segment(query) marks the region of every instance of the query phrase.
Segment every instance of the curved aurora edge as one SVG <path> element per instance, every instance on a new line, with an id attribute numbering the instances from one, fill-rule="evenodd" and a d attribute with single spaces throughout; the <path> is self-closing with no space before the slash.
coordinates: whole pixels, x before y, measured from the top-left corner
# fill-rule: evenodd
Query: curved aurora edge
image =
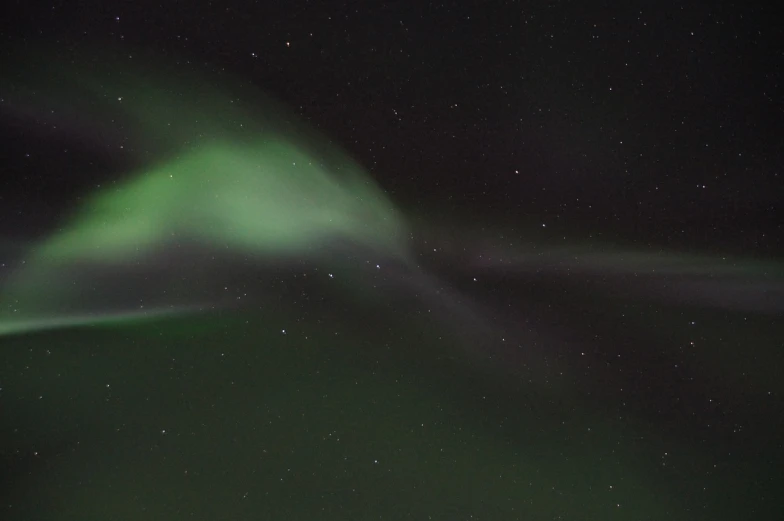
<path id="1" fill-rule="evenodd" d="M 351 243 L 391 258 L 405 259 L 405 222 L 386 196 L 357 163 L 318 135 L 291 123 L 291 118 L 271 102 L 255 110 L 204 86 L 208 81 L 182 83 L 178 96 L 165 87 L 177 81 L 144 82 L 143 75 L 115 77 L 112 87 L 96 77 L 73 72 L 64 76 L 61 90 L 46 99 L 68 99 L 62 112 L 73 115 L 78 107 L 90 107 L 89 124 L 99 131 L 117 118 L 116 127 L 128 129 L 139 150 L 157 149 L 154 155 L 138 154 L 147 166 L 88 195 L 57 231 L 34 246 L 0 286 L 0 335 L 110 320 L 120 320 L 139 306 L 129 297 L 124 300 L 123 278 L 146 267 L 166 265 L 180 250 L 198 251 L 194 273 L 212 250 L 252 261 L 273 258 L 314 258 L 333 243 Z M 159 295 L 173 294 L 186 283 L 185 300 L 198 293 L 194 288 L 207 283 L 195 277 L 185 282 L 170 274 L 156 281 L 157 304 L 163 309 L 175 307 L 185 313 L 189 303 L 167 301 Z M 124 97 L 108 98 L 105 91 L 125 92 Z M 24 93 L 19 96 L 19 107 L 31 103 Z M 94 281 L 95 270 L 105 273 L 102 281 Z"/>

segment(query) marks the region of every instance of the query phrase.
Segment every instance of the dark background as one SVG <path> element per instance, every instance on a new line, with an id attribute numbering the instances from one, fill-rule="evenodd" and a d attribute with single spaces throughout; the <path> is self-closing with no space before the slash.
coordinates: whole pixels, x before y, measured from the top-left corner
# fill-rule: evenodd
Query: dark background
<path id="1" fill-rule="evenodd" d="M 524 274 L 498 269 L 473 284 L 465 268 L 423 262 L 464 300 L 487 310 L 483 328 L 460 321 L 464 317 L 400 290 L 375 294 L 377 286 L 400 284 L 359 263 L 373 305 L 321 281 L 312 266 L 290 265 L 252 278 L 233 265 L 233 287 L 264 293 L 263 312 L 221 312 L 204 319 L 47 332 L 0 338 L 0 519 L 597 519 L 780 519 L 782 509 L 782 350 L 781 291 L 770 290 L 760 313 L 741 306 L 722 309 L 686 303 L 663 290 L 655 302 L 626 293 L 632 277 Z M 360 161 L 400 208 L 436 228 L 452 223 L 452 240 L 461 243 L 460 223 L 469 222 L 523 242 L 533 228 L 539 241 L 600 239 L 653 251 L 705 252 L 717 259 L 727 253 L 772 261 L 771 280 L 782 275 L 782 28 L 772 10 L 750 2 L 305 2 L 297 0 L 248 2 L 4 2 L 0 19 L 1 87 L 12 92 L 30 54 L 45 49 L 49 60 L 65 64 L 97 48 L 109 54 L 117 68 L 149 55 L 217 79 L 228 73 L 276 97 Z M 43 237 L 81 196 L 134 163 L 107 136 L 106 143 L 69 134 L 42 114 L 20 114 L 0 93 L 0 232 L 11 245 Z M 693 281 L 714 280 L 709 267 Z"/>

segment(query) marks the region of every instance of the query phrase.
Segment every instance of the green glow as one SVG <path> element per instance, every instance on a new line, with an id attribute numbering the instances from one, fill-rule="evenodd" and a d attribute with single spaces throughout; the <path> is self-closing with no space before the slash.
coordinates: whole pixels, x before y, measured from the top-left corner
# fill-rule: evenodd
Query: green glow
<path id="1" fill-rule="evenodd" d="M 0 336 L 65 328 L 69 327 L 129 324 L 139 321 L 146 321 L 178 315 L 190 310 L 171 308 L 173 309 L 159 309 L 151 311 L 139 311 L 116 313 L 53 316 L 48 318 L 12 320 L 0 322 Z"/>
<path id="2" fill-rule="evenodd" d="M 329 173 L 291 143 L 270 141 L 247 147 L 226 144 L 214 144 L 140 174 L 128 183 L 100 192 L 87 202 L 67 228 L 47 242 L 41 250 L 42 255 L 50 258 L 74 260 L 126 261 L 147 253 L 152 247 L 166 244 L 178 246 L 180 240 L 196 240 L 203 244 L 262 254 L 278 254 L 303 250 L 329 237 L 344 236 L 354 241 L 374 247 L 393 250 L 399 237 L 399 220 L 380 193 L 370 186 L 354 182 L 345 186 L 330 177 Z"/>
<path id="3" fill-rule="evenodd" d="M 154 154 L 138 153 L 149 166 L 116 183 L 110 181 L 85 198 L 58 231 L 36 246 L 1 289 L 0 335 L 43 328 L 96 322 L 103 313 L 95 305 L 107 300 L 108 288 L 93 285 L 90 279 L 91 269 L 116 270 L 115 280 L 122 284 L 123 271 L 141 265 L 167 263 L 167 258 L 181 250 L 221 251 L 247 258 L 312 257 L 336 240 L 375 250 L 388 257 L 405 257 L 403 221 L 388 199 L 357 163 L 310 131 L 296 126 L 276 105 L 266 100 L 261 109 L 253 109 L 230 96 L 221 96 L 210 89 L 190 87 L 209 83 L 192 79 L 170 89 L 151 87 L 138 77 L 123 75 L 111 85 L 76 73 L 63 81 L 63 85 L 77 85 L 49 97 L 70 99 L 63 112 L 74 114 L 74 107 L 88 107 L 105 121 L 123 117 L 115 126 L 128 129 L 136 149 L 154 150 Z M 158 294 L 172 288 L 170 279 L 155 289 Z M 128 307 L 121 297 L 108 297 L 113 303 Z M 103 127 L 93 116 L 90 123 Z M 186 281 L 197 286 L 200 280 Z"/>
<path id="4" fill-rule="evenodd" d="M 54 233 L 33 247 L 0 285 L 0 335 L 174 313 L 189 313 L 217 305 L 213 278 L 229 277 L 227 272 L 209 273 L 207 258 L 213 254 L 242 259 L 251 265 L 269 260 L 326 260 L 330 248 L 348 243 L 373 252 L 381 259 L 399 261 L 417 275 L 406 279 L 387 276 L 394 285 L 416 284 L 412 291 L 452 310 L 458 323 L 473 315 L 470 305 L 458 297 L 446 297 L 441 284 L 416 265 L 437 251 L 446 255 L 443 263 L 473 270 L 623 275 L 676 278 L 658 286 L 639 289 L 639 297 L 656 295 L 668 301 L 776 312 L 781 308 L 772 298 L 760 298 L 782 287 L 782 265 L 677 254 L 623 251 L 606 244 L 581 248 L 572 241 L 559 246 L 521 243 L 497 226 L 472 220 L 458 225 L 454 216 L 443 226 L 425 217 L 416 232 L 426 232 L 426 257 L 415 257 L 408 250 L 409 229 L 403 217 L 360 165 L 260 93 L 230 81 L 224 94 L 213 89 L 207 79 L 175 72 L 157 79 L 142 71 L 105 71 L 100 77 L 92 72 L 96 67 L 91 61 L 88 69 L 48 73 L 25 92 L 16 89 L 6 104 L 24 113 L 32 112 L 43 124 L 52 112 L 101 151 L 109 142 L 118 156 L 132 155 L 135 163 L 145 165 L 116 180 L 109 179 L 82 200 Z M 58 92 L 43 92 L 36 85 L 57 85 Z M 632 290 L 636 287 L 615 281 L 607 284 Z M 177 261 L 189 265 L 178 274 Z"/>

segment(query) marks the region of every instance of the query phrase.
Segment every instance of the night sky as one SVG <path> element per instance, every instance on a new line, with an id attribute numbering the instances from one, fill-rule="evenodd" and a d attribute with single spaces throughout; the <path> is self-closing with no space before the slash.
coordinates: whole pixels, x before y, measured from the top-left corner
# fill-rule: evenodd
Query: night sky
<path id="1" fill-rule="evenodd" d="M 774 12 L 754 3 L 704 2 L 327 1 L 191 2 L 12 2 L 0 10 L 0 517 L 4 520 L 726 520 L 780 520 L 784 514 L 784 205 L 784 33 Z"/>

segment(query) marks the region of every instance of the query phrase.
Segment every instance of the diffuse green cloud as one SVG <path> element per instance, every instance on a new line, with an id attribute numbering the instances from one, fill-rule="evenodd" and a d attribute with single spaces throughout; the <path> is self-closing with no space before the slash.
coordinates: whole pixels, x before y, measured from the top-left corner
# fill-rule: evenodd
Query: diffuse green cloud
<path id="1" fill-rule="evenodd" d="M 59 327 L 105 320 L 93 304 L 103 300 L 94 296 L 108 291 L 90 282 L 91 269 L 115 269 L 120 280 L 126 268 L 166 256 L 166 252 L 184 245 L 235 253 L 242 256 L 318 256 L 321 247 L 337 239 L 382 252 L 386 256 L 405 258 L 405 223 L 391 202 L 354 160 L 300 124 L 278 106 L 259 93 L 260 106 L 254 108 L 232 96 L 221 95 L 204 80 L 167 84 L 165 80 L 149 83 L 134 75 L 105 73 L 102 77 L 74 73 L 62 84 L 67 96 L 52 94 L 49 99 L 67 98 L 76 106 L 89 107 L 96 125 L 107 125 L 107 119 L 127 131 L 147 166 L 127 176 L 124 181 L 109 183 L 84 199 L 58 231 L 35 246 L 1 289 L 0 334 L 43 327 Z M 72 313 L 75 308 L 91 313 Z"/>

